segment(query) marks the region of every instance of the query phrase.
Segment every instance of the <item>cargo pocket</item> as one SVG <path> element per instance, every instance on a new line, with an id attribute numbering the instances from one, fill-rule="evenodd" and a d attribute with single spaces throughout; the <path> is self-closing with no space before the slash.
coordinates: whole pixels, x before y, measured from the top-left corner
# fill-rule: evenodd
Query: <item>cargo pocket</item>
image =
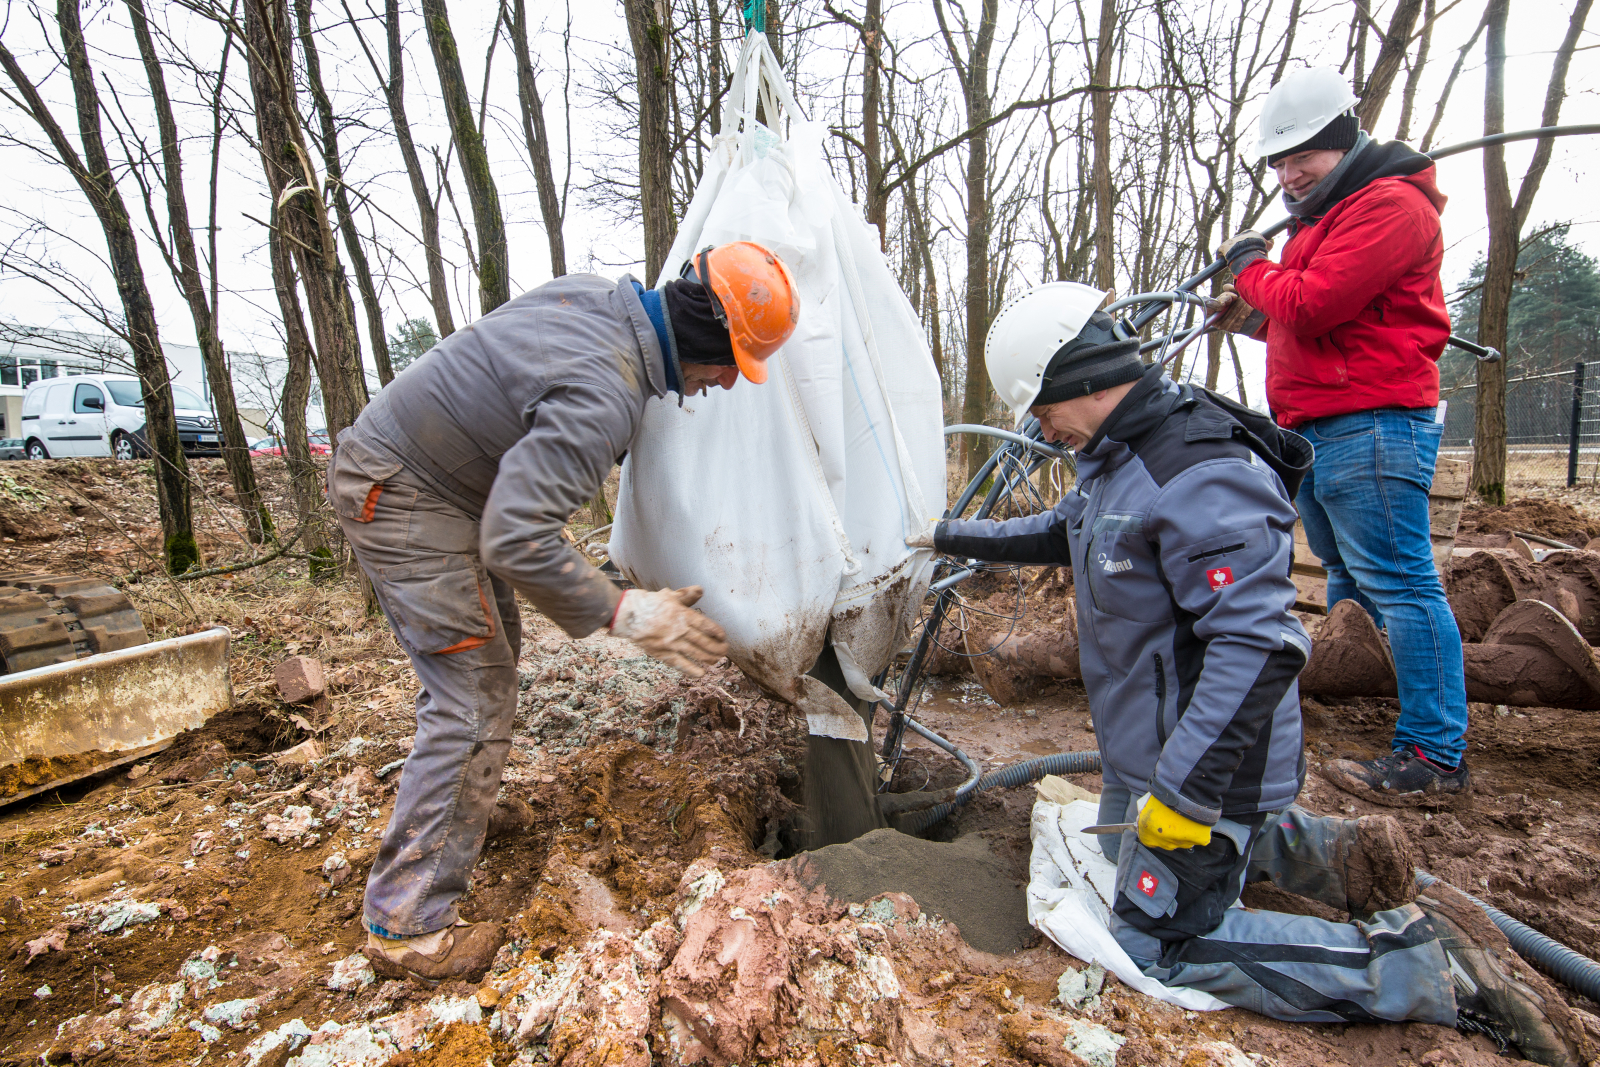
<path id="1" fill-rule="evenodd" d="M 412 563 L 382 569 L 384 598 L 406 643 L 416 651 L 428 654 L 449 654 L 483 647 L 494 637 L 496 614 L 479 561 L 467 555 L 452 554 L 428 558 Z"/>
<path id="2" fill-rule="evenodd" d="M 1140 843 L 1120 867 L 1117 887 L 1119 895 L 1127 899 L 1152 919 L 1168 918 L 1175 913 L 1179 882 L 1168 866 Z"/>
<path id="3" fill-rule="evenodd" d="M 340 442 L 329 471 L 327 493 L 330 504 L 341 518 L 364 523 L 372 522 L 378 501 L 385 487 L 384 482 L 403 469 L 400 463 L 358 438 L 346 436 Z"/>

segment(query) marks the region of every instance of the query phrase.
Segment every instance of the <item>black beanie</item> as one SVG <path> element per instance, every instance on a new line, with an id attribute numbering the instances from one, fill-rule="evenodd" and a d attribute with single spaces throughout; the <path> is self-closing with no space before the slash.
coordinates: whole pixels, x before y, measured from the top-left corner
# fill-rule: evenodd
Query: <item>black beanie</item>
<path id="1" fill-rule="evenodd" d="M 1082 329 L 1056 352 L 1046 367 L 1040 391 L 1030 406 L 1042 406 L 1087 395 L 1140 379 L 1147 368 L 1139 357 L 1140 342 L 1137 337 L 1121 340 L 1114 335 L 1112 318 L 1104 311 L 1095 311 Z"/>
<path id="2" fill-rule="evenodd" d="M 1269 166 L 1274 166 L 1283 159 L 1293 154 L 1317 149 L 1348 150 L 1354 147 L 1359 131 L 1359 121 L 1355 115 L 1347 113 L 1337 117 L 1307 140 L 1289 149 L 1269 155 L 1267 159 Z"/>
<path id="3" fill-rule="evenodd" d="M 686 279 L 674 279 L 664 286 L 664 300 L 677 348 L 680 363 L 730 367 L 736 365 L 728 327 L 718 320 L 712 308 L 710 295 L 700 283 Z"/>

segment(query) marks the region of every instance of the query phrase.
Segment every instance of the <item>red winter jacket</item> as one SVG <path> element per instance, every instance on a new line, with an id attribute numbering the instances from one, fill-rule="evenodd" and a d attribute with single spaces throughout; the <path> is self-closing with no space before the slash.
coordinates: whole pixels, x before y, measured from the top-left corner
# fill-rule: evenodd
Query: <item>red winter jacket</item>
<path id="1" fill-rule="evenodd" d="M 1259 259 L 1235 279 L 1241 297 L 1266 315 L 1267 397 L 1278 423 L 1291 428 L 1313 419 L 1385 407 L 1422 408 L 1438 404 L 1439 382 L 1437 360 L 1451 331 L 1439 274 L 1443 251 L 1439 214 L 1447 200 L 1434 184 L 1434 166 L 1412 175 L 1379 178 L 1341 200 L 1317 224 L 1296 229 L 1283 251 L 1281 264 Z"/>

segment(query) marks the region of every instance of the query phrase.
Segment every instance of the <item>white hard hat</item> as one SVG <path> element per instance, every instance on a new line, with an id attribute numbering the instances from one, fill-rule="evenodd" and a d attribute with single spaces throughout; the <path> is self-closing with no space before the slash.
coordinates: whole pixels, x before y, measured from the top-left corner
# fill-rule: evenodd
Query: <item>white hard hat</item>
<path id="1" fill-rule="evenodd" d="M 1049 282 L 1025 292 L 1007 304 L 991 324 L 985 346 L 985 361 L 991 383 L 1021 425 L 1042 387 L 1044 372 L 1054 354 L 1077 335 L 1104 301 L 1105 292 L 1077 282 Z"/>
<path id="2" fill-rule="evenodd" d="M 1339 116 L 1360 102 L 1344 75 L 1333 67 L 1315 67 L 1293 71 L 1269 90 L 1261 112 L 1257 153 L 1265 158 L 1281 154 L 1308 140 Z"/>

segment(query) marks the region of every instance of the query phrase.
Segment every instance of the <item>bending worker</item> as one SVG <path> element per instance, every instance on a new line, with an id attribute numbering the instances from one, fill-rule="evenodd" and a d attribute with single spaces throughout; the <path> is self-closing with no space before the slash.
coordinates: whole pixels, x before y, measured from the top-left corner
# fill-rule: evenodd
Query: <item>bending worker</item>
<path id="1" fill-rule="evenodd" d="M 481 851 L 509 748 L 517 703 L 520 626 L 518 591 L 575 639 L 603 627 L 693 677 L 727 652 L 722 628 L 692 608 L 702 590 L 621 591 L 561 537 L 571 513 L 595 495 L 638 431 L 647 400 L 672 392 L 691 396 L 715 384 L 731 389 L 741 375 L 756 384 L 766 380 L 766 359 L 788 339 L 798 319 L 798 293 L 784 264 L 760 246 L 743 241 L 699 253 L 682 278 L 650 292 L 628 277 L 617 283 L 586 275 L 563 276 L 523 295 L 448 337 L 386 387 L 340 437 L 328 473 L 328 497 L 420 684 L 415 745 L 406 760 L 393 812 L 368 879 L 364 907 L 370 960 L 384 975 L 432 980 L 482 973 L 500 944 L 498 924 L 462 922 L 455 911 Z"/>
<path id="2" fill-rule="evenodd" d="M 1397 672 L 1400 712 L 1389 755 L 1373 760 L 1329 760 L 1323 777 L 1363 799 L 1390 804 L 1425 795 L 1463 793 L 1471 785 L 1464 758 L 1468 722 L 1461 637 L 1432 556 L 1428 497 L 1443 428 L 1436 419 L 1439 390 L 1438 360 L 1451 330 L 1439 273 L 1444 250 L 1439 215 L 1447 199 L 1436 188 L 1432 161 L 1398 142 L 1378 144 L 1360 129 L 1352 109 L 1359 100 L 1336 69 L 1320 68 L 1291 73 L 1271 90 L 1263 107 L 1259 149 L 1276 171 L 1292 221 L 1281 264 L 1267 260 L 1268 242 L 1252 230 L 1232 238 L 1219 249 L 1234 274 L 1238 297 L 1221 325 L 1266 340 L 1267 398 L 1277 421 L 1305 436 L 1315 448 L 1315 461 L 1295 498 L 1309 545 L 1327 569 L 1327 602 L 1355 598 L 1386 630 Z"/>
<path id="3" fill-rule="evenodd" d="M 986 561 L 1073 567 L 1080 662 L 1103 767 L 1101 823 L 1134 822 L 1137 828 L 1099 840 L 1118 865 L 1111 933 L 1146 974 L 1168 985 L 1202 989 L 1229 1003 L 1282 1019 L 1315 1022 L 1410 1020 L 1495 1030 L 1539 1063 L 1577 1065 L 1581 1031 L 1560 996 L 1518 962 L 1502 935 L 1464 895 L 1439 882 L 1414 901 L 1413 852 L 1392 817 L 1318 818 L 1294 806 L 1306 771 L 1297 681 L 1311 644 L 1291 609 L 1292 493 L 1312 459 L 1305 441 L 1265 417 L 1201 389 L 1179 386 L 1139 359 L 1137 339 L 1119 340 L 1097 289 L 1061 281 L 1032 290 L 1000 312 L 987 339 L 986 360 L 993 384 L 1021 422 L 1031 411 L 1049 439 L 1077 450 L 1077 483 L 1051 512 L 1013 519 L 941 521 L 931 539 L 938 552 Z M 1246 881 L 1261 879 L 1351 913 L 1351 923 L 1231 907 Z"/>

